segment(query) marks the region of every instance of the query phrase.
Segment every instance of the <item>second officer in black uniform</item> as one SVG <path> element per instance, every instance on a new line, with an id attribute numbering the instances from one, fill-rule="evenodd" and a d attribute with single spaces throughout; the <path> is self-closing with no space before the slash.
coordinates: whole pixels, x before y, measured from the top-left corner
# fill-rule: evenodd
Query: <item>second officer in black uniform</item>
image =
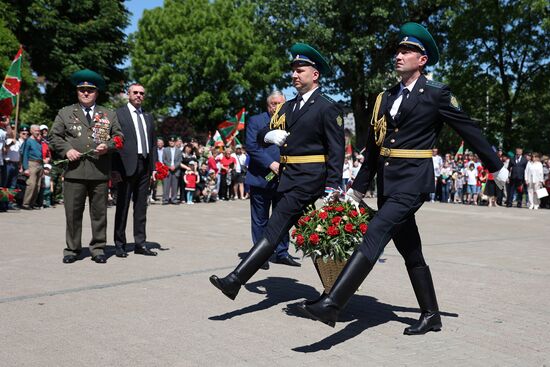
<path id="1" fill-rule="evenodd" d="M 423 74 L 425 66 L 437 64 L 439 56 L 438 49 L 430 33 L 418 23 L 407 23 L 401 27 L 401 40 L 395 56 L 395 69 L 401 78 L 400 83 L 379 95 L 375 105 L 367 141 L 365 161 L 347 195 L 357 202 L 362 199 L 369 183 L 377 173 L 378 201 L 378 211 L 371 221 L 361 244 L 354 252 L 328 295 L 316 302 L 305 303 L 300 307 L 306 314 L 333 327 L 340 312 L 371 270 L 384 247 L 392 239 L 403 258 L 421 311 L 419 322 L 405 329 L 404 333 L 410 335 L 440 330 L 442 326 L 430 270 L 423 257 L 420 238 L 414 214 L 420 208 L 430 192 L 434 192 L 434 172 L 431 152 L 444 122 L 450 125 L 476 151 L 490 171 L 494 172 L 496 185 L 502 186 L 509 174 L 487 141 L 482 135 L 478 125 L 464 113 L 446 85 L 427 79 Z"/>
<path id="2" fill-rule="evenodd" d="M 344 133 L 342 111 L 339 105 L 321 92 L 319 84 L 320 77 L 330 72 L 330 65 L 319 52 L 307 44 L 297 43 L 291 49 L 292 57 L 292 83 L 299 93 L 296 97 L 279 106 L 271 119 L 270 126 L 258 134 L 261 144 L 275 144 L 280 146 L 281 162 L 279 174 L 280 178 L 277 194 L 281 197 L 269 220 L 262 239 L 255 244 L 246 257 L 230 274 L 223 278 L 212 275 L 209 280 L 228 297 L 232 299 L 236 297 L 241 286 L 245 284 L 269 258 L 282 238 L 290 229 L 308 206 L 325 194 L 330 195 L 339 191 L 341 181 L 344 158 Z"/>

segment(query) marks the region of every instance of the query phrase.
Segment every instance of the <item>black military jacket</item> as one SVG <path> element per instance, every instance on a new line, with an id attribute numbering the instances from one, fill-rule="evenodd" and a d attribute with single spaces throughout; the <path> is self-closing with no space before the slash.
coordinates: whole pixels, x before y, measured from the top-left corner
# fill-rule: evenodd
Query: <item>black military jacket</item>
<path id="1" fill-rule="evenodd" d="M 296 98 L 287 101 L 278 112 L 278 118 L 285 117 L 285 130 L 290 133 L 280 150 L 281 156 L 327 155 L 329 159 L 324 163 L 305 163 L 293 164 L 287 163 L 281 165 L 278 192 L 285 192 L 295 189 L 315 195 L 322 195 L 326 187 L 337 188 L 341 186 L 345 150 L 343 118 L 343 112 L 340 105 L 316 89 L 301 109 L 293 109 L 296 103 Z M 269 125 L 258 134 L 258 142 L 265 145 L 264 140 L 265 135 L 270 129 Z"/>
<path id="2" fill-rule="evenodd" d="M 408 98 L 403 100 L 394 121 L 390 114 L 392 104 L 400 90 L 399 84 L 384 93 L 381 104 L 378 119 L 385 113 L 387 122 L 387 132 L 382 146 L 386 148 L 423 150 L 432 149 L 444 122 L 450 125 L 477 153 L 490 172 L 498 171 L 503 165 L 488 142 L 483 136 L 477 123 L 472 120 L 462 111 L 455 98 L 451 93 L 449 87 L 439 82 L 429 81 L 422 75 L 417 81 Z M 396 193 L 429 193 L 434 191 L 434 173 L 433 160 L 429 158 L 389 158 L 380 156 L 380 148 L 375 144 L 374 130 L 371 125 L 368 135 L 365 152 L 365 160 L 352 186 L 357 191 L 365 193 L 368 185 L 376 173 L 379 195 L 390 195 Z"/>

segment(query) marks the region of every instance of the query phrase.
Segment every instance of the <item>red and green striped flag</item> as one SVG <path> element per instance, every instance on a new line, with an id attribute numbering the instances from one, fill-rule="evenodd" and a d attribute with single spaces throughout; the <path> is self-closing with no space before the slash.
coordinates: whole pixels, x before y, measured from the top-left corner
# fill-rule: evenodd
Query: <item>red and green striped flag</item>
<path id="1" fill-rule="evenodd" d="M 223 122 L 218 125 L 218 130 L 225 141 L 225 145 L 229 145 L 238 133 L 238 131 L 245 129 L 245 123 L 246 113 L 245 108 L 242 108 L 237 114 L 236 116 Z"/>
<path id="2" fill-rule="evenodd" d="M 21 81 L 21 74 L 22 48 L 20 47 L 8 71 L 0 90 L 0 115 L 10 116 L 12 111 L 16 104 L 16 98 L 20 91 Z"/>

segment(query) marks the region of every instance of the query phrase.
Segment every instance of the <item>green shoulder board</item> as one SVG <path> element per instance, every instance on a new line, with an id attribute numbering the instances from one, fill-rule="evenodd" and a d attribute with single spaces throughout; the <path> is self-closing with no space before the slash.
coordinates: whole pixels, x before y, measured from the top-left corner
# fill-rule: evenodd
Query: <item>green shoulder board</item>
<path id="1" fill-rule="evenodd" d="M 426 82 L 426 86 L 429 86 L 440 89 L 446 86 L 444 85 L 446 84 L 437 81 L 431 80 L 427 80 Z"/>
<path id="2" fill-rule="evenodd" d="M 328 102 L 333 103 L 338 103 L 336 102 L 330 97 L 323 93 L 321 93 L 320 96 L 324 97 Z"/>

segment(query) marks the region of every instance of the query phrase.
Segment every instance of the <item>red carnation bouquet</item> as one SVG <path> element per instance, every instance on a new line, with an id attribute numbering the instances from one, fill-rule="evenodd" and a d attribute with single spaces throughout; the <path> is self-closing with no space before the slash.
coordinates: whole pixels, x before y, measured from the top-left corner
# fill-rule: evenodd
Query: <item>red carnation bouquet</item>
<path id="1" fill-rule="evenodd" d="M 169 174 L 169 170 L 168 166 L 162 163 L 157 161 L 155 164 L 155 169 L 156 173 L 155 178 L 156 180 L 161 181 L 165 179 L 168 175 Z"/>
<path id="2" fill-rule="evenodd" d="M 372 214 L 368 209 L 362 207 L 358 209 L 351 202 L 336 202 L 324 206 L 318 210 L 310 207 L 306 214 L 299 219 L 291 236 L 296 249 L 302 251 L 304 255 L 311 257 L 315 260 L 321 258 L 325 262 L 332 260 L 336 262 L 344 262 L 350 257 L 357 245 L 361 243 L 363 235 L 368 229 L 368 222 Z"/>

